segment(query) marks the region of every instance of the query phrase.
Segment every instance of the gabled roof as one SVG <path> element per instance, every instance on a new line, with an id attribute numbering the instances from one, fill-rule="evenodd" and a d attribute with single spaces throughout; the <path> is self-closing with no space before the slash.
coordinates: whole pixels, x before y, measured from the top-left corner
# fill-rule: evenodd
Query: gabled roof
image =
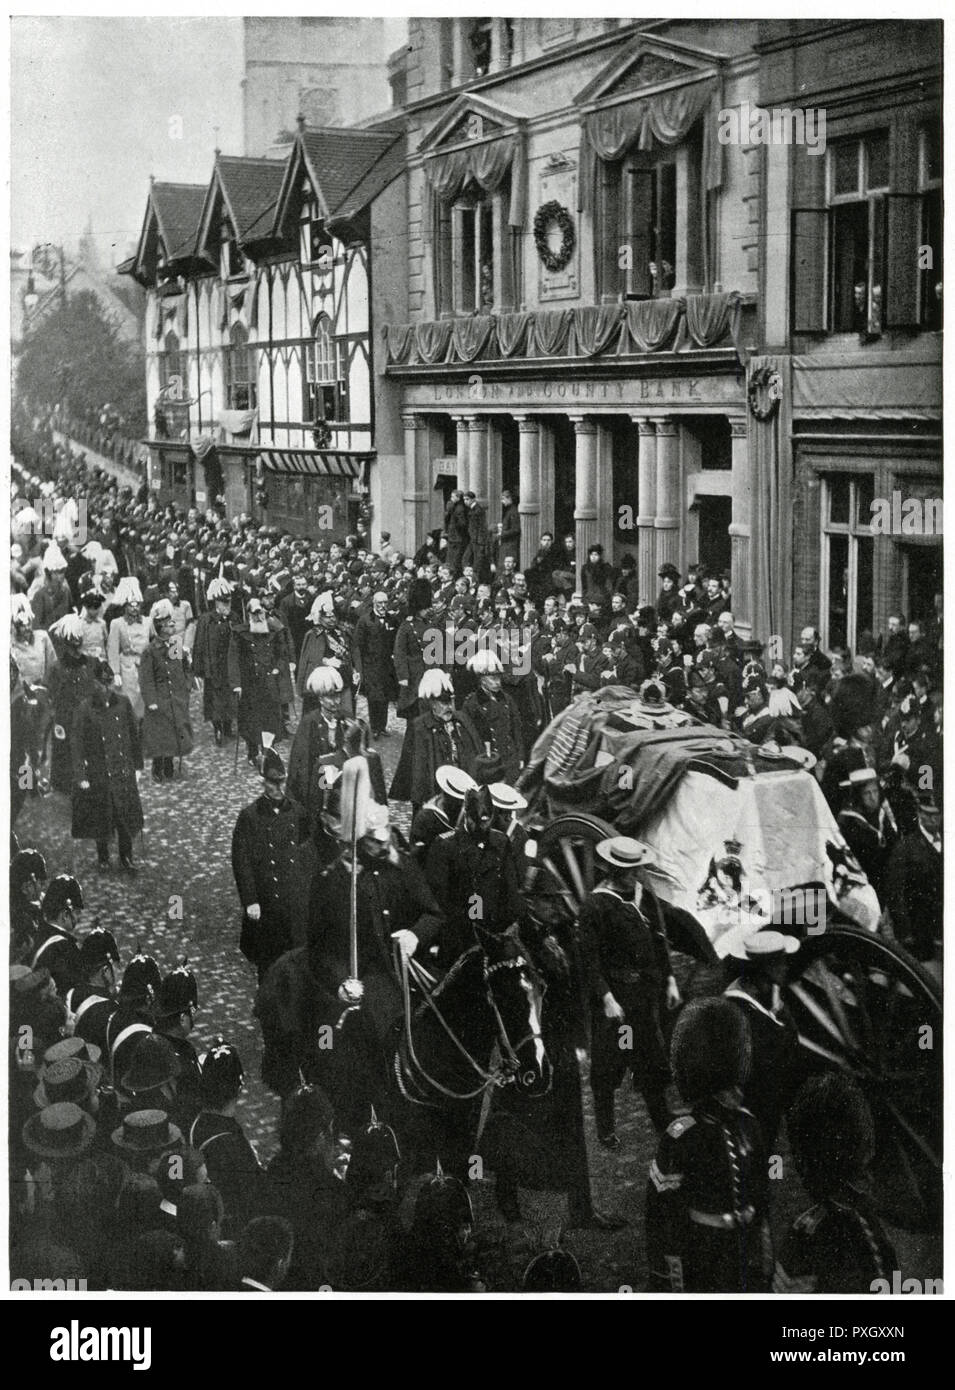
<path id="1" fill-rule="evenodd" d="M 198 255 L 207 244 L 211 228 L 211 221 L 216 205 L 221 199 L 240 246 L 271 238 L 275 205 L 282 183 L 286 161 L 269 159 L 217 155 L 213 175 L 205 192 L 195 245 Z"/>
<path id="2" fill-rule="evenodd" d="M 683 42 L 650 34 L 640 34 L 629 47 L 614 57 L 574 98 L 575 104 L 584 105 L 600 100 L 631 93 L 646 88 L 658 88 L 670 84 L 692 82 L 717 73 L 729 56 Z"/>
<path id="3" fill-rule="evenodd" d="M 475 93 L 465 93 L 458 97 L 439 119 L 423 136 L 418 148 L 422 151 L 433 152 L 434 147 L 448 140 L 457 126 L 470 116 L 477 116 L 499 129 L 500 133 L 522 127 L 526 121 L 525 116 Z"/>
<path id="4" fill-rule="evenodd" d="M 163 258 L 170 264 L 183 260 L 189 260 L 193 256 L 197 229 L 206 191 L 203 185 L 157 182 L 153 181 L 150 187 L 144 220 L 135 256 L 128 272 L 145 285 L 153 272 L 147 261 Z"/>
<path id="5" fill-rule="evenodd" d="M 333 128 L 313 128 L 299 131 L 285 167 L 281 190 L 275 210 L 274 229 L 279 233 L 287 217 L 291 199 L 303 174 L 308 177 L 325 220 L 353 215 L 367 205 L 404 168 L 404 134 L 391 131 Z"/>

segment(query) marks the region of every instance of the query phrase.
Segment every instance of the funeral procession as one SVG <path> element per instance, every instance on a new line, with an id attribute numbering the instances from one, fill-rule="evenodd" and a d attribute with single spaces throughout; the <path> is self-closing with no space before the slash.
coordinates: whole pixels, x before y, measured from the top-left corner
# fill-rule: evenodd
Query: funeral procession
<path id="1" fill-rule="evenodd" d="M 123 1293 L 871 1295 L 941 1285 L 943 1222 L 942 26 L 936 19 L 644 19 L 232 17 L 174 21 L 45 16 L 13 21 L 9 649 L 8 1262 L 12 1283 Z M 135 71 L 138 111 L 116 114 Z"/>

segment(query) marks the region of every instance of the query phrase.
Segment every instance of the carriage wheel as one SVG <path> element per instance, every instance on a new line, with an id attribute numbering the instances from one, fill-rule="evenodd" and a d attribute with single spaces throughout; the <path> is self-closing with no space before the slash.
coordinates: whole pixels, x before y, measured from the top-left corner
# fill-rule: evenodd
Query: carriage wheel
<path id="1" fill-rule="evenodd" d="M 941 1000 L 938 985 L 898 944 L 854 926 L 836 924 L 818 936 L 807 937 L 791 963 L 795 972 L 786 989 L 786 999 L 799 1030 L 801 1043 L 820 1067 L 835 1067 L 852 1077 L 867 1097 L 876 1125 L 876 1158 L 873 1170 L 873 1191 L 881 1214 L 891 1224 L 913 1231 L 937 1230 L 941 1217 L 942 1097 L 941 1072 L 942 1044 Z"/>

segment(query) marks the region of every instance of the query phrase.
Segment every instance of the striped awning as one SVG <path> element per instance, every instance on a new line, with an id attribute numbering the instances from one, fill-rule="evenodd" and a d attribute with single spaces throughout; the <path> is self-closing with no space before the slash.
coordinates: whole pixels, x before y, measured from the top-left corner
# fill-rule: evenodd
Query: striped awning
<path id="1" fill-rule="evenodd" d="M 325 450 L 260 450 L 258 456 L 265 471 L 274 473 L 313 476 L 337 476 L 357 479 L 361 477 L 364 464 L 374 458 L 374 453 L 369 451 Z"/>

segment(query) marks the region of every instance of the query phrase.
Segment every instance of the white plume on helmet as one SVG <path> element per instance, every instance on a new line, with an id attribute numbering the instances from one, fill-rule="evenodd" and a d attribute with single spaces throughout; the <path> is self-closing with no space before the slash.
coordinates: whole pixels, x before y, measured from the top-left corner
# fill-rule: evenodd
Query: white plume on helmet
<path id="1" fill-rule="evenodd" d="M 133 576 L 127 576 L 120 579 L 116 591 L 116 599 L 119 604 L 124 605 L 131 603 L 142 604 L 142 594 L 138 580 Z"/>
<path id="2" fill-rule="evenodd" d="M 51 625 L 49 629 L 50 633 L 68 641 L 77 641 L 82 639 L 83 631 L 83 624 L 81 619 L 77 614 L 70 613 L 63 616 Z"/>
<path id="3" fill-rule="evenodd" d="M 315 624 L 322 615 L 334 616 L 334 604 L 332 590 L 327 590 L 317 596 L 312 605 L 309 615 L 309 621 Z"/>
<path id="4" fill-rule="evenodd" d="M 13 622 L 33 622 L 34 616 L 31 604 L 25 595 L 19 593 L 11 595 L 11 618 Z"/>
<path id="5" fill-rule="evenodd" d="M 62 553 L 58 544 L 54 540 L 45 550 L 42 563 L 44 570 L 49 571 L 61 571 L 67 569 L 67 562 Z"/>
<path id="6" fill-rule="evenodd" d="M 425 672 L 419 683 L 418 690 L 418 699 L 434 699 L 446 694 L 453 694 L 453 685 L 448 673 L 440 669 L 432 669 Z"/>
<path id="7" fill-rule="evenodd" d="M 313 669 L 306 681 L 306 689 L 308 693 L 320 695 L 343 691 L 342 677 L 334 667 L 320 666 Z"/>
<path id="8" fill-rule="evenodd" d="M 503 670 L 502 664 L 496 653 L 487 649 L 483 649 L 474 654 L 468 661 L 468 669 L 477 675 L 501 674 Z"/>
<path id="9" fill-rule="evenodd" d="M 211 580 L 207 588 L 206 595 L 207 600 L 211 602 L 221 599 L 230 599 L 232 592 L 232 585 L 228 580 L 222 577 L 218 577 Z"/>
<path id="10" fill-rule="evenodd" d="M 160 599 L 153 606 L 150 613 L 151 620 L 154 625 L 165 620 L 172 620 L 174 617 L 174 611 L 171 602 L 167 599 Z"/>

